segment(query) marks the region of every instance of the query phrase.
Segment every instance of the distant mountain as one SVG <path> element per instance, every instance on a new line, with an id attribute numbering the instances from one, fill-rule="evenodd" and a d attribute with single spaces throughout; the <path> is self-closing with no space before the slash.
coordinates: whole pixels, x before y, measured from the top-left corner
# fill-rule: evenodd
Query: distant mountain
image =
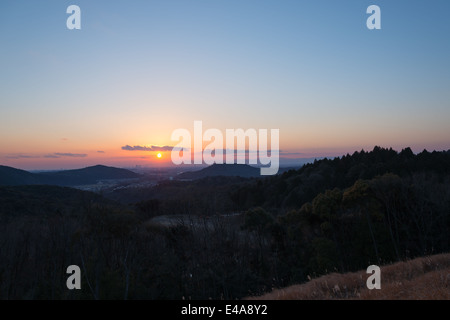
<path id="1" fill-rule="evenodd" d="M 99 165 L 94 166 L 81 169 L 42 173 L 37 174 L 43 184 L 65 186 L 85 185 L 94 184 L 101 180 L 135 179 L 140 177 L 140 175 L 129 170 Z"/>
<path id="2" fill-rule="evenodd" d="M 260 173 L 260 169 L 244 164 L 214 164 L 206 168 L 196 171 L 186 172 L 179 175 L 175 178 L 180 179 L 193 180 L 216 176 L 234 176 L 247 178 L 254 177 L 261 177 Z"/>
<path id="3" fill-rule="evenodd" d="M 39 184 L 39 177 L 27 171 L 5 166 L 0 166 L 0 185 L 7 185 L 11 186 L 16 185 L 28 185 Z"/>
<path id="4" fill-rule="evenodd" d="M 135 179 L 142 176 L 129 170 L 99 165 L 94 166 L 81 169 L 52 172 L 38 173 L 31 173 L 26 171 L 4 166 L 0 166 L 0 185 L 34 185 L 38 184 L 45 185 L 68 186 L 72 186 L 94 184 L 101 180 Z"/>

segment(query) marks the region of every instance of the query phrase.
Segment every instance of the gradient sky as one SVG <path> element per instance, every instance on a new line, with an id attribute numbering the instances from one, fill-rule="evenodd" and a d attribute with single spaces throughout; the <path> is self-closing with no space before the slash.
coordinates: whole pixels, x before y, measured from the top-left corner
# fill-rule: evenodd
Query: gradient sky
<path id="1" fill-rule="evenodd" d="M 284 157 L 336 156 L 362 149 L 370 150 L 376 145 L 400 150 L 409 145 L 414 151 L 450 149 L 450 0 L 391 1 L 371 0 L 237 0 L 51 1 L 0 0 L 0 164 L 25 169 L 76 168 L 99 163 L 118 166 L 149 165 L 157 163 L 155 152 L 122 150 L 122 146 L 172 146 L 177 143 L 170 140 L 172 131 L 180 127 L 193 131 L 194 120 L 202 120 L 204 128 L 280 129 L 280 148 Z M 383 29 L 371 31 L 366 28 L 366 8 L 373 3 L 381 7 Z M 68 30 L 66 9 L 71 3 L 81 7 L 81 30 Z M 165 162 L 171 155 L 164 154 Z"/>

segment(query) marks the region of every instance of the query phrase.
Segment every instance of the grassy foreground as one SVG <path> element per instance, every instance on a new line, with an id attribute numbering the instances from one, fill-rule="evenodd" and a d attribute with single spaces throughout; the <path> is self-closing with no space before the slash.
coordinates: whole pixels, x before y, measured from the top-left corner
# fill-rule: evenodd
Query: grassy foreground
<path id="1" fill-rule="evenodd" d="M 370 275 L 365 270 L 345 274 L 333 273 L 313 279 L 306 283 L 292 286 L 282 289 L 278 289 L 259 297 L 250 297 L 246 299 L 271 300 L 309 300 L 346 299 L 369 300 L 373 299 L 388 300 L 450 300 L 450 254 L 438 254 L 440 255 L 427 256 L 403 262 L 394 263 L 390 265 L 380 266 L 381 272 L 381 289 L 369 290 L 366 285 L 366 280 Z"/>

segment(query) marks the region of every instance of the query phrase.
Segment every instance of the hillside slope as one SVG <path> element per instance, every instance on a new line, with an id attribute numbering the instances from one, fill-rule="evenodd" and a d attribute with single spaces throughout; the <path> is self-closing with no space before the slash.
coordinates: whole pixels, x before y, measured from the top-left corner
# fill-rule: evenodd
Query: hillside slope
<path id="1" fill-rule="evenodd" d="M 2 217 L 13 217 L 34 216 L 45 216 L 60 215 L 66 213 L 72 213 L 82 211 L 87 207 L 94 205 L 105 205 L 120 206 L 113 201 L 106 199 L 95 193 L 80 190 L 67 187 L 40 185 L 27 185 L 25 186 L 0 186 L 0 226 Z"/>
<path id="2" fill-rule="evenodd" d="M 247 178 L 254 177 L 260 177 L 260 169 L 244 164 L 214 164 L 198 171 L 185 172 L 179 175 L 176 179 L 187 179 L 191 180 L 200 179 L 207 177 L 221 176 L 234 177 L 243 177 Z"/>
<path id="3" fill-rule="evenodd" d="M 101 180 L 132 179 L 139 178 L 140 175 L 126 169 L 97 165 L 81 169 L 58 171 L 59 172 L 43 173 L 37 174 L 40 180 L 44 184 L 66 186 L 93 184 Z"/>
<path id="4" fill-rule="evenodd" d="M 39 183 L 39 179 L 36 175 L 31 173 L 27 171 L 22 170 L 6 166 L 0 166 L 0 185 L 28 185 L 37 184 Z"/>
<path id="5" fill-rule="evenodd" d="M 366 285 L 367 279 L 370 275 L 364 270 L 358 272 L 341 274 L 334 273 L 314 279 L 304 284 L 290 286 L 283 289 L 278 289 L 259 297 L 252 297 L 246 299 L 271 300 L 333 300 L 346 299 L 369 300 L 375 299 L 380 300 L 450 300 L 450 253 L 418 258 L 404 262 L 400 262 L 389 265 L 381 266 L 381 289 L 369 290 Z"/>
<path id="6" fill-rule="evenodd" d="M 94 184 L 101 180 L 135 179 L 142 176 L 126 169 L 97 165 L 95 166 L 87 167 L 82 169 L 68 170 L 40 173 L 32 173 L 14 168 L 5 166 L 0 166 L 0 186 L 34 185 L 38 184 L 43 185 L 72 186 Z"/>

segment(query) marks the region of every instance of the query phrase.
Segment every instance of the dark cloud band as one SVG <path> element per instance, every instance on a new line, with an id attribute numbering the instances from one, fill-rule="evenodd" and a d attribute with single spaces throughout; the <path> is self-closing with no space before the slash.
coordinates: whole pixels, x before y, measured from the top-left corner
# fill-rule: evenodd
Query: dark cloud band
<path id="1" fill-rule="evenodd" d="M 151 147 L 143 146 L 133 146 L 128 145 L 121 147 L 122 150 L 131 151 L 170 151 L 174 148 L 171 146 L 149 146 Z"/>

